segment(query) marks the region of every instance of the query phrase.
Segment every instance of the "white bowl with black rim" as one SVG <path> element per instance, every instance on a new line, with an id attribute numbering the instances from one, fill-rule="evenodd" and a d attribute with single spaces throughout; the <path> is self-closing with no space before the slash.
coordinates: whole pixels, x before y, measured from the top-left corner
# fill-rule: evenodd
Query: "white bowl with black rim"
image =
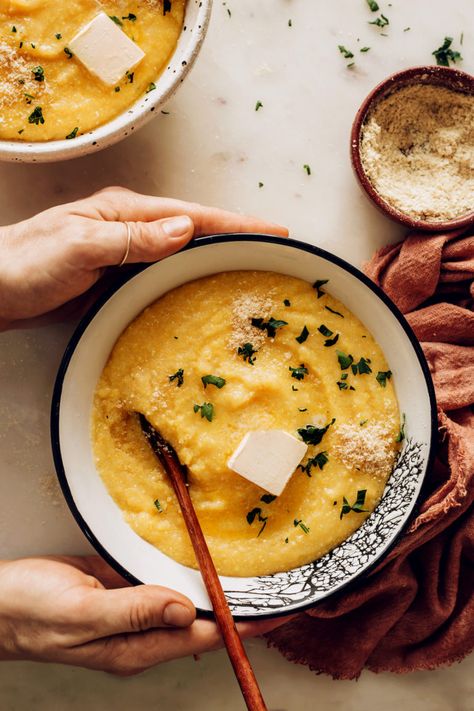
<path id="1" fill-rule="evenodd" d="M 158 109 L 170 99 L 184 80 L 192 67 L 199 53 L 209 25 L 212 7 L 212 0 L 187 0 L 183 26 L 174 52 L 166 68 L 154 82 L 156 88 L 140 97 L 123 112 L 108 122 L 71 140 L 52 140 L 40 142 L 29 142 L 0 140 L 0 160 L 14 162 L 35 162 L 39 163 L 57 161 L 83 156 L 113 145 L 128 136 L 155 116 Z"/>
<path id="2" fill-rule="evenodd" d="M 96 385 L 114 344 L 126 327 L 144 308 L 170 290 L 192 280 L 225 271 L 242 270 L 273 271 L 312 282 L 318 279 L 329 279 L 331 294 L 346 305 L 367 327 L 383 350 L 391 371 L 400 410 L 406 416 L 405 437 L 400 455 L 377 507 L 352 535 L 329 553 L 314 562 L 285 572 L 255 577 L 220 577 L 232 611 L 240 619 L 286 614 L 312 605 L 343 589 L 378 563 L 400 537 L 414 513 L 425 475 L 432 461 L 436 429 L 436 405 L 431 377 L 421 349 L 408 323 L 388 297 L 359 270 L 332 254 L 304 243 L 265 235 L 234 234 L 198 238 L 181 252 L 144 268 L 111 293 L 104 295 L 81 321 L 64 354 L 54 389 L 51 420 L 52 447 L 60 484 L 72 513 L 85 535 L 96 549 L 116 570 L 133 583 L 151 583 L 173 588 L 188 596 L 202 613 L 210 612 L 211 607 L 199 572 L 175 561 L 136 534 L 124 520 L 121 510 L 109 494 L 95 466 L 91 434 L 91 415 Z"/>

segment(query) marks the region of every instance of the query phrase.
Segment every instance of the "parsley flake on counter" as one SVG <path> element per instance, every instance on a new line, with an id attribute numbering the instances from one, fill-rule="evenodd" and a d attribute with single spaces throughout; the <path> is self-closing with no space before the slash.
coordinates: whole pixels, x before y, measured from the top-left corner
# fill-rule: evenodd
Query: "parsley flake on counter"
<path id="1" fill-rule="evenodd" d="M 264 187 L 264 183 L 260 181 L 258 184 L 259 189 L 260 188 Z"/>
<path id="2" fill-rule="evenodd" d="M 347 355 L 343 352 L 339 350 L 336 351 L 341 370 L 345 370 L 349 368 L 352 364 L 354 360 L 352 355 Z"/>
<path id="3" fill-rule="evenodd" d="M 271 338 L 275 337 L 277 329 L 281 328 L 284 326 L 288 325 L 288 321 L 273 319 L 275 318 L 271 317 L 266 323 L 263 318 L 251 318 L 251 325 L 261 330 L 267 330 L 267 335 Z"/>
<path id="4" fill-rule="evenodd" d="M 76 127 L 67 135 L 65 136 L 66 140 L 70 140 L 76 138 L 79 129 L 80 128 Z"/>
<path id="5" fill-rule="evenodd" d="M 301 469 L 308 477 L 312 477 L 311 470 L 314 467 L 318 467 L 322 470 L 329 459 L 327 451 L 323 451 L 318 453 L 315 457 L 308 459 L 305 464 L 299 464 L 297 468 Z"/>
<path id="6" fill-rule="evenodd" d="M 256 103 L 255 108 L 256 113 L 259 109 L 263 107 L 263 104 L 259 99 Z"/>
<path id="7" fill-rule="evenodd" d="M 256 359 L 255 359 L 254 355 L 258 351 L 254 349 L 252 343 L 246 343 L 242 346 L 237 349 L 237 354 L 243 357 L 243 360 L 248 362 L 249 364 L 253 365 Z"/>
<path id="8" fill-rule="evenodd" d="M 367 512 L 368 510 L 362 508 L 365 503 L 366 494 L 366 490 L 358 490 L 356 500 L 353 505 L 350 505 L 346 497 L 343 497 L 343 503 L 340 514 L 340 519 L 342 519 L 344 515 L 348 514 L 352 511 L 358 513 Z"/>
<path id="9" fill-rule="evenodd" d="M 214 408 L 212 403 L 208 403 L 204 402 L 202 405 L 194 404 L 193 410 L 196 413 L 200 411 L 201 418 L 206 418 L 211 423 L 214 415 Z"/>
<path id="10" fill-rule="evenodd" d="M 383 28 L 390 24 L 388 19 L 385 15 L 381 14 L 379 18 L 378 16 L 374 21 L 370 21 L 368 24 L 374 25 L 380 28 Z"/>
<path id="11" fill-rule="evenodd" d="M 318 299 L 325 295 L 326 293 L 321 287 L 329 282 L 327 278 L 322 280 L 316 280 L 312 285 L 314 289 L 316 289 Z"/>
<path id="12" fill-rule="evenodd" d="M 28 118 L 28 122 L 31 124 L 39 125 L 40 124 L 44 124 L 45 122 L 42 111 L 42 108 L 38 106 L 34 110 L 30 115 Z"/>
<path id="13" fill-rule="evenodd" d="M 205 389 L 209 383 L 209 385 L 213 385 L 220 389 L 226 384 L 226 380 L 224 378 L 210 374 L 201 377 L 202 382 Z"/>
<path id="14" fill-rule="evenodd" d="M 40 66 L 38 66 L 34 68 L 33 67 L 32 71 L 34 78 L 34 80 L 40 82 L 44 82 L 45 78 L 44 73 L 44 69 Z"/>
<path id="15" fill-rule="evenodd" d="M 262 510 L 260 507 L 256 507 L 246 514 L 246 519 L 249 525 L 252 525 L 256 519 L 263 524 L 258 533 L 256 537 L 259 537 L 265 528 L 266 524 L 267 524 L 268 516 L 262 516 Z"/>
<path id="16" fill-rule="evenodd" d="M 275 495 L 269 494 L 265 494 L 260 498 L 260 502 L 261 501 L 268 504 L 272 503 L 277 497 Z"/>
<path id="17" fill-rule="evenodd" d="M 175 380 L 177 381 L 176 383 L 177 387 L 181 387 L 184 381 L 184 369 L 180 368 L 172 375 L 168 376 L 169 381 L 172 382 Z"/>
<path id="18" fill-rule="evenodd" d="M 309 164 L 305 164 L 304 163 L 303 168 L 309 177 L 311 174 L 311 166 L 310 168 Z"/>
<path id="19" fill-rule="evenodd" d="M 290 18 L 288 21 L 288 26 L 291 27 L 292 27 L 292 21 Z"/>
<path id="20" fill-rule="evenodd" d="M 387 371 L 379 371 L 376 376 L 376 379 L 380 386 L 385 388 L 386 386 L 386 382 L 391 378 L 392 374 L 393 373 L 389 370 Z"/>
<path id="21" fill-rule="evenodd" d="M 351 364 L 351 368 L 354 375 L 370 374 L 372 371 L 369 364 L 371 362 L 370 359 L 366 359 L 362 356 L 357 364 Z"/>
<path id="22" fill-rule="evenodd" d="M 354 54 L 349 50 L 342 45 L 338 45 L 338 48 L 343 57 L 347 59 L 355 57 L 354 56 Z"/>
<path id="23" fill-rule="evenodd" d="M 307 325 L 305 325 L 302 330 L 300 335 L 294 339 L 301 344 L 306 341 L 309 335 L 309 332 L 306 326 Z"/>
<path id="24" fill-rule="evenodd" d="M 159 500 L 157 498 L 155 501 L 154 499 L 154 504 L 159 513 L 162 513 L 163 511 L 163 509 Z"/>
<path id="25" fill-rule="evenodd" d="M 336 418 L 333 418 L 325 427 L 319 428 L 312 424 L 307 425 L 303 428 L 299 428 L 297 432 L 301 438 L 306 444 L 311 445 L 316 445 L 320 443 L 323 437 L 326 433 L 330 426 L 334 424 Z"/>
<path id="26" fill-rule="evenodd" d="M 297 527 L 299 526 L 303 531 L 306 535 L 307 534 L 310 532 L 310 528 L 304 524 L 302 520 L 300 519 L 294 519 L 294 526 Z"/>
<path id="27" fill-rule="evenodd" d="M 294 368 L 290 366 L 289 369 L 291 372 L 291 377 L 292 377 L 298 380 L 303 380 L 305 376 L 309 372 L 308 369 L 303 365 L 305 364 L 300 364 L 300 366 L 295 368 Z"/>
<path id="28" fill-rule="evenodd" d="M 366 46 L 362 48 L 359 51 L 362 53 L 366 53 L 372 49 L 368 46 Z"/>
<path id="29" fill-rule="evenodd" d="M 402 421 L 399 432 L 395 440 L 398 443 L 402 442 L 405 438 L 405 434 L 406 416 L 404 412 L 402 415 Z"/>
<path id="30" fill-rule="evenodd" d="M 379 6 L 377 2 L 374 0 L 367 0 L 367 3 L 369 7 L 372 12 L 376 12 L 379 10 Z"/>
<path id="31" fill-rule="evenodd" d="M 330 307 L 326 305 L 325 306 L 324 308 L 330 312 L 341 317 L 342 318 L 344 318 L 344 315 L 341 313 L 335 310 L 334 310 Z"/>
<path id="32" fill-rule="evenodd" d="M 449 67 L 450 60 L 454 63 L 463 59 L 460 52 L 450 49 L 453 41 L 453 37 L 445 37 L 443 44 L 439 48 L 432 52 L 432 54 L 436 59 L 437 65 Z"/>

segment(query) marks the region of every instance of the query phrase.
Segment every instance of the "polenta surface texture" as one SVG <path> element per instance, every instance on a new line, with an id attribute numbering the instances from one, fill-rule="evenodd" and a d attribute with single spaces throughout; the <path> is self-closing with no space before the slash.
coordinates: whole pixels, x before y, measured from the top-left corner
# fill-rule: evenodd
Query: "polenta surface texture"
<path id="1" fill-rule="evenodd" d="M 131 527 L 142 537 L 182 564 L 195 567 L 195 558 L 172 487 L 143 436 L 134 412 L 142 412 L 173 446 L 188 469 L 189 490 L 218 571 L 229 576 L 255 576 L 286 570 L 314 560 L 333 548 L 358 528 L 379 501 L 395 460 L 400 436 L 400 418 L 390 372 L 382 351 L 365 327 L 344 305 L 331 297 L 324 279 L 313 285 L 295 278 L 268 272 L 239 271 L 222 273 L 191 282 L 168 293 L 141 313 L 118 339 L 96 388 L 92 430 L 97 469 Z M 247 431 L 282 429 L 308 442 L 308 452 L 278 499 L 227 468 L 228 459 Z"/>

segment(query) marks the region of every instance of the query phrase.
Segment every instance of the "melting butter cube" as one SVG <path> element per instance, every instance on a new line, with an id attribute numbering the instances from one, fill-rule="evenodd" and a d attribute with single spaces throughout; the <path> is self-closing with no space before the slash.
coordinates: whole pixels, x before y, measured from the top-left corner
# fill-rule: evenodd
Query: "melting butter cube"
<path id="1" fill-rule="evenodd" d="M 145 54 L 140 47 L 127 36 L 114 21 L 109 18 L 105 13 L 101 12 L 78 33 L 69 44 L 69 48 L 72 52 L 84 65 L 90 72 L 107 84 L 114 85 L 131 69 L 135 66 L 144 58 Z"/>
<path id="2" fill-rule="evenodd" d="M 307 451 L 307 445 L 290 434 L 282 430 L 252 431 L 246 434 L 228 461 L 229 468 L 250 481 L 276 496 L 280 495 L 294 472 L 297 466 Z"/>

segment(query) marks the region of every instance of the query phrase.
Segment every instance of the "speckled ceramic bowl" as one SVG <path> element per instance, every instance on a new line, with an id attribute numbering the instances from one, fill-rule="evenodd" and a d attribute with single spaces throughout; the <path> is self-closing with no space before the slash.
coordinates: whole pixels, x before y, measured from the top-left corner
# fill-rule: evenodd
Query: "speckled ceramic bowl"
<path id="1" fill-rule="evenodd" d="M 317 279 L 329 279 L 328 289 L 334 297 L 345 303 L 372 333 L 383 350 L 391 371 L 400 409 L 406 416 L 406 436 L 401 453 L 377 508 L 352 535 L 329 553 L 314 562 L 285 572 L 255 577 L 220 577 L 233 613 L 242 618 L 284 614 L 309 606 L 339 591 L 365 573 L 386 555 L 403 531 L 413 513 L 426 472 L 432 460 L 436 423 L 436 410 L 432 382 L 422 351 L 406 320 L 386 295 L 358 270 L 334 255 L 304 243 L 270 236 L 269 235 L 219 235 L 195 240 L 183 251 L 144 269 L 112 293 L 104 296 L 81 322 L 66 351 L 57 377 L 52 406 L 52 446 L 59 479 L 70 509 L 84 533 L 101 555 L 125 577 L 134 583 L 144 582 L 168 586 L 188 595 L 202 613 L 210 612 L 210 604 L 199 572 L 175 561 L 136 534 L 123 518 L 121 510 L 109 494 L 96 469 L 91 439 L 91 414 L 95 387 L 115 342 L 129 323 L 148 305 L 173 288 L 192 280 L 227 270 L 268 270 L 300 278 L 312 283 Z"/>
<path id="2" fill-rule="evenodd" d="M 432 221 L 415 218 L 397 209 L 382 197 L 366 174 L 360 152 L 361 136 L 365 123 L 374 106 L 385 97 L 407 86 L 415 84 L 429 84 L 442 87 L 466 94 L 474 95 L 474 76 L 453 68 L 441 66 L 420 66 L 407 69 L 390 76 L 374 88 L 366 98 L 357 113 L 352 127 L 350 148 L 353 168 L 356 176 L 363 190 L 376 207 L 390 218 L 414 230 L 437 232 L 453 230 L 466 227 L 474 223 L 474 211 L 470 212 L 455 219 Z"/>
<path id="3" fill-rule="evenodd" d="M 213 0 L 187 0 L 183 29 L 179 38 L 176 49 L 166 69 L 155 82 L 156 89 L 140 98 L 123 113 L 107 123 L 72 140 L 60 140 L 28 143 L 19 141 L 0 141 L 0 160 L 16 162 L 48 162 L 64 160 L 85 155 L 115 144 L 149 121 L 155 114 L 156 110 L 169 100 L 188 74 L 201 48 L 209 23 Z"/>

